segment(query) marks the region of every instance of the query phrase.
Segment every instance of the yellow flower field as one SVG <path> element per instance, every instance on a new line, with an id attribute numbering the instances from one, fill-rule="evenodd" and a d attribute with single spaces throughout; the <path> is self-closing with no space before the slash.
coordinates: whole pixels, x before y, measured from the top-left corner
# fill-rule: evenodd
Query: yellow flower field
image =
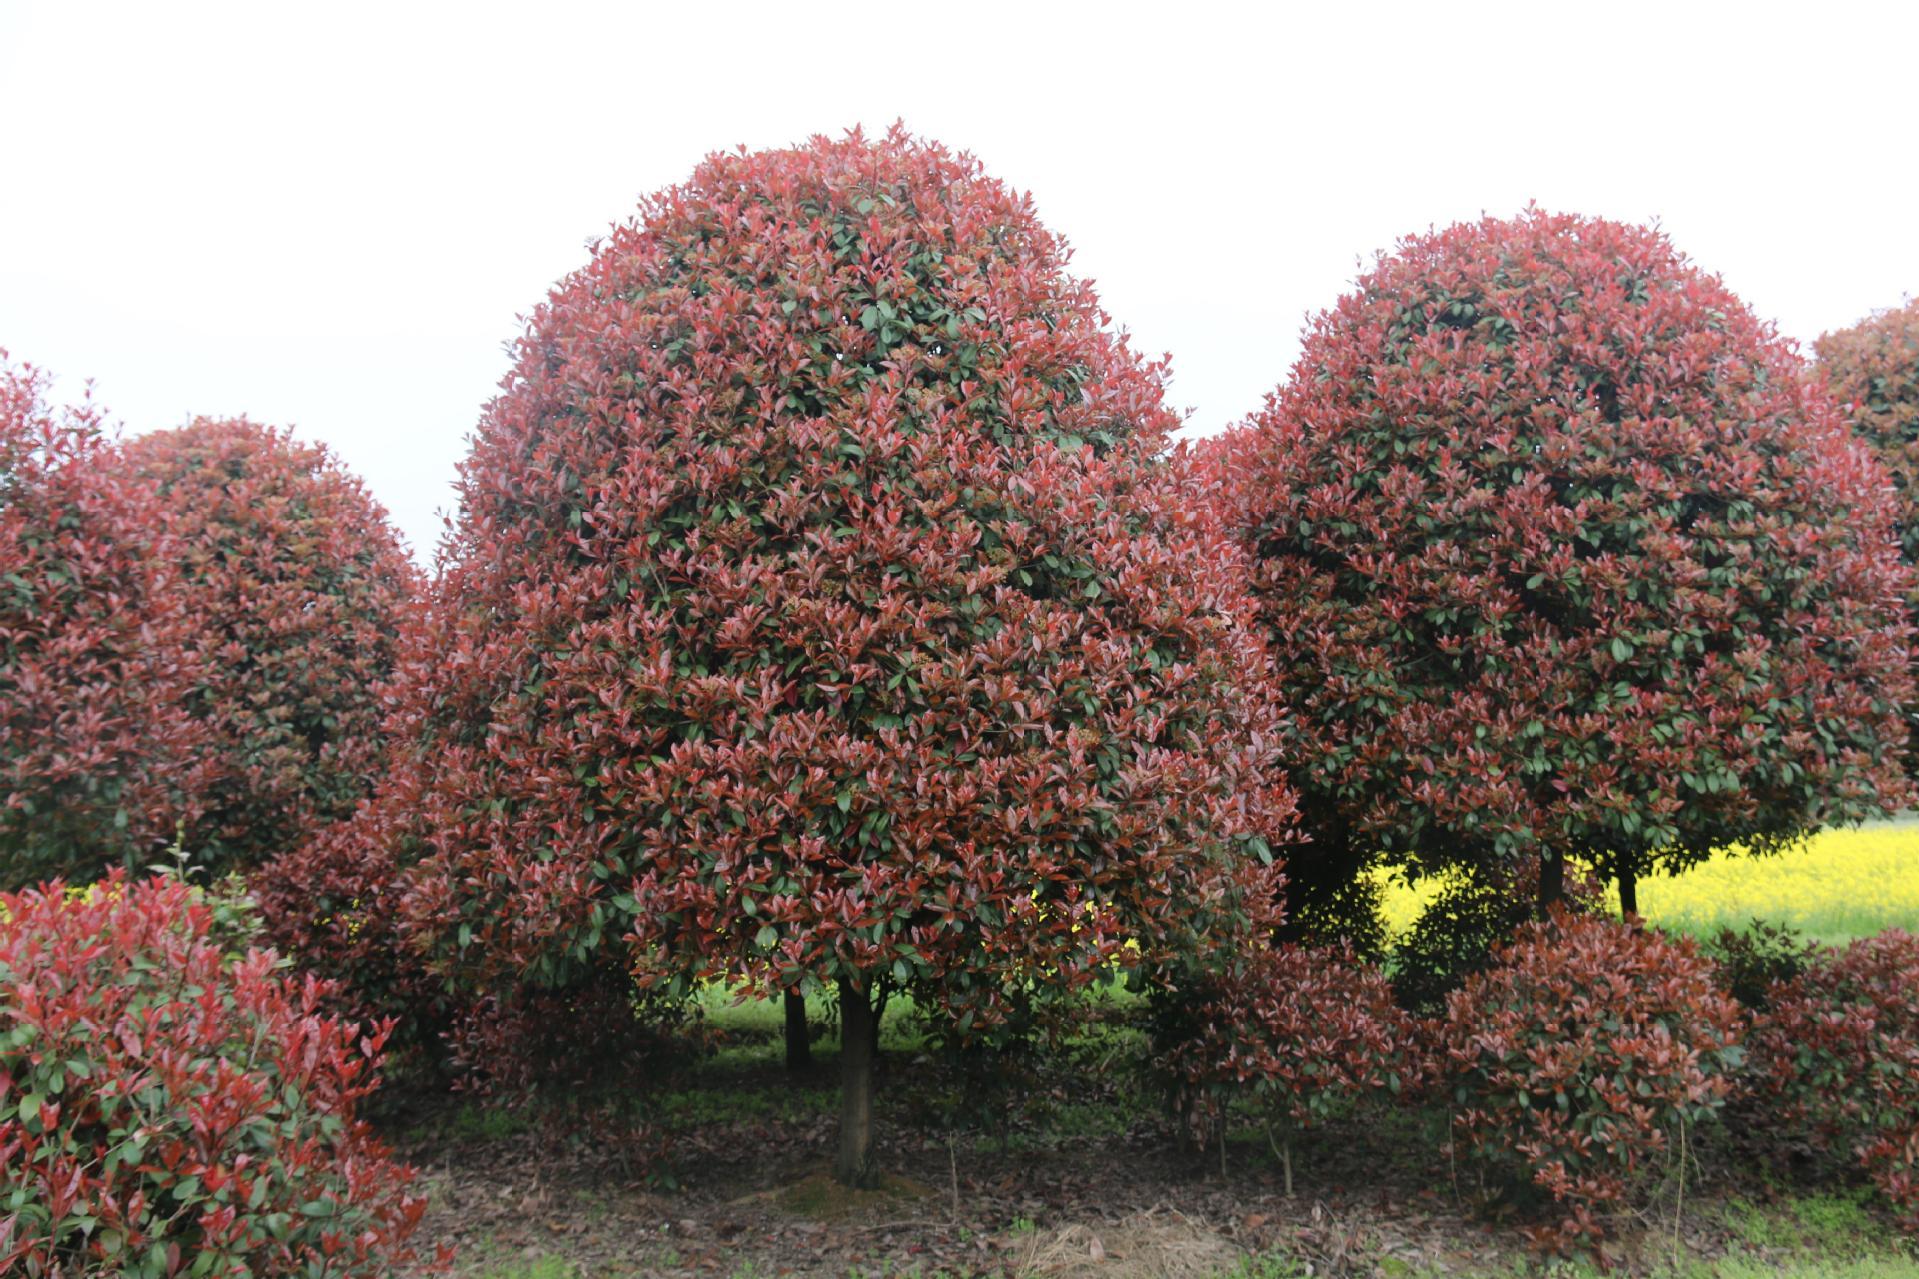
<path id="1" fill-rule="evenodd" d="M 1706 936 L 1725 926 L 1745 926 L 1755 918 L 1786 924 L 1818 940 L 1836 943 L 1896 926 L 1919 932 L 1919 820 L 1905 819 L 1820 833 L 1801 847 L 1775 857 L 1752 858 L 1732 849 L 1680 876 L 1647 878 L 1639 884 L 1640 905 L 1648 920 L 1668 929 Z M 1386 885 L 1385 912 L 1392 932 L 1402 933 L 1440 889 L 1431 881 L 1413 887 L 1394 881 Z"/>

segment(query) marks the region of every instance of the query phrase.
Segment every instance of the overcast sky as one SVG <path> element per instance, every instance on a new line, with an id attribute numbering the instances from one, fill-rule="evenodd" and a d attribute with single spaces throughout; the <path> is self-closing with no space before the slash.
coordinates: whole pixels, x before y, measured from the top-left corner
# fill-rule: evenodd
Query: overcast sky
<path id="1" fill-rule="evenodd" d="M 1174 356 L 1174 397 L 1198 433 L 1216 430 L 1253 410 L 1294 359 L 1302 321 L 1341 293 L 1362 260 L 1411 231 L 1527 204 L 1662 224 L 1679 246 L 1801 341 L 1919 292 L 1919 174 L 1911 165 L 1919 4 L 1726 4 L 1324 5 L 1255 17 L 1187 0 L 1128 15 L 1115 3 L 485 6 L 0 3 L 0 347 L 58 373 L 65 393 L 93 377 L 99 397 L 131 431 L 241 411 L 325 442 L 366 479 L 422 557 L 432 553 L 466 436 L 506 367 L 503 345 L 553 281 L 586 260 L 585 242 L 629 214 L 640 194 L 684 178 L 705 152 L 904 121 L 1034 194 L 1041 215 L 1076 246 L 1075 265 L 1146 351 Z"/>

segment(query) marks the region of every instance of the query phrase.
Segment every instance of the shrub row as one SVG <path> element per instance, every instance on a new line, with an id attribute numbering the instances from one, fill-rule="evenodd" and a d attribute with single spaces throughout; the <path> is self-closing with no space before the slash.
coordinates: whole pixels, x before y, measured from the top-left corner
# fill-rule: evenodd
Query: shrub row
<path id="1" fill-rule="evenodd" d="M 1608 1214 L 1685 1159 L 1689 1135 L 1739 1095 L 1770 1106 L 1780 1135 L 1862 1168 L 1905 1215 L 1919 1220 L 1919 938 L 1897 931 L 1814 954 L 1772 941 L 1762 1006 L 1744 1012 L 1730 991 L 1752 987 L 1747 963 L 1720 964 L 1694 944 L 1621 922 L 1564 914 L 1525 926 L 1429 1020 L 1402 1011 L 1383 975 L 1344 952 L 1285 945 L 1255 952 L 1179 992 L 1179 1018 L 1160 1021 L 1160 1066 L 1174 1082 L 1195 1139 L 1220 1140 L 1231 1107 L 1263 1126 L 1291 1172 L 1291 1136 L 1376 1098 L 1430 1098 L 1447 1108 L 1455 1145 L 1504 1197 L 1552 1207 L 1531 1232 L 1541 1245 L 1561 1252 L 1598 1243 Z M 405 1260 L 423 1202 L 406 1191 L 411 1180 L 354 1116 L 355 1103 L 370 1091 L 390 1022 L 366 1034 L 321 1010 L 327 991 L 314 977 L 289 982 L 272 952 L 232 950 L 251 926 L 220 900 L 164 876 L 135 881 L 117 873 L 88 891 L 49 887 L 0 899 L 0 1258 L 28 1273 L 289 1273 L 321 1259 L 330 1274 L 376 1274 Z M 507 1016 L 490 1022 L 508 1045 L 525 1037 Z"/>
<path id="2" fill-rule="evenodd" d="M 1736 1101 L 1767 1107 L 1776 1139 L 1864 1169 L 1897 1210 L 1919 1222 L 1919 938 L 1893 931 L 1834 951 L 1804 951 L 1772 934 L 1762 940 L 1763 965 L 1775 972 L 1758 1007 L 1743 1008 L 1732 991 L 1753 989 L 1750 963 L 1721 964 L 1695 943 L 1615 920 L 1563 913 L 1526 925 L 1432 1017 L 1416 1021 L 1394 1004 L 1385 978 L 1343 953 L 1280 947 L 1180 991 L 1176 1014 L 1158 1013 L 1159 1066 L 1173 1086 L 1180 1110 L 1200 1144 L 1222 1137 L 1229 1106 L 1274 1137 L 1375 1099 L 1404 1096 L 1444 1107 L 1455 1151 L 1479 1167 L 1494 1195 L 1534 1213 L 1529 1233 L 1542 1248 L 1562 1252 L 1589 1248 L 1603 1239 L 1607 1215 L 1627 1205 L 1654 1177 L 1685 1176 L 1691 1134 Z M 1291 1192 L 1291 1152 L 1276 1141 Z"/>

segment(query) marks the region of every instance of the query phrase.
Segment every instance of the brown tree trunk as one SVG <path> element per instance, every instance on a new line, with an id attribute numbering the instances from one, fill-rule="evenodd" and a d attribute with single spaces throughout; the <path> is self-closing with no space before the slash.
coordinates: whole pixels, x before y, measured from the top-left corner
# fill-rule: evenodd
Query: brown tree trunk
<path id="1" fill-rule="evenodd" d="M 1617 872 L 1617 880 L 1622 916 L 1628 919 L 1635 919 L 1639 914 L 1639 907 L 1636 889 L 1636 871 L 1622 866 Z"/>
<path id="2" fill-rule="evenodd" d="M 811 1059 L 805 999 L 796 989 L 784 993 L 785 1035 L 785 1067 L 792 1072 L 804 1071 L 811 1066 Z"/>
<path id="3" fill-rule="evenodd" d="M 856 1188 L 869 1188 L 877 1184 L 878 1174 L 873 1157 L 874 1133 L 873 1112 L 874 1090 L 874 1016 L 867 992 L 843 977 L 840 983 L 842 1093 L 839 1147 L 834 1174 L 839 1183 Z"/>
<path id="4" fill-rule="evenodd" d="M 1551 909 L 1564 898 L 1564 871 L 1565 865 L 1563 855 L 1555 851 L 1542 854 L 1539 875 L 1539 914 L 1542 919 L 1550 918 Z"/>

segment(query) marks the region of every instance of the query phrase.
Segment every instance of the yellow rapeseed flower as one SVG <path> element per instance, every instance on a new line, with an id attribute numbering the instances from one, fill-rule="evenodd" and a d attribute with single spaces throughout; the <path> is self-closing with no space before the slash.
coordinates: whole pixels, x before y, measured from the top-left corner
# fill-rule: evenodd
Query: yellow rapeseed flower
<path id="1" fill-rule="evenodd" d="M 1776 856 L 1750 857 L 1735 845 L 1704 864 L 1675 876 L 1656 875 L 1642 880 L 1638 886 L 1640 907 L 1648 921 L 1663 928 L 1704 936 L 1724 927 L 1744 927 L 1756 919 L 1785 924 L 1821 941 L 1837 943 L 1895 926 L 1919 932 L 1919 822 L 1910 819 L 1821 832 L 1798 847 Z M 1385 919 L 1392 935 L 1403 935 L 1444 885 L 1431 879 L 1414 886 L 1383 877 Z M 1617 910 L 1616 890 L 1608 890 L 1613 909 Z"/>

